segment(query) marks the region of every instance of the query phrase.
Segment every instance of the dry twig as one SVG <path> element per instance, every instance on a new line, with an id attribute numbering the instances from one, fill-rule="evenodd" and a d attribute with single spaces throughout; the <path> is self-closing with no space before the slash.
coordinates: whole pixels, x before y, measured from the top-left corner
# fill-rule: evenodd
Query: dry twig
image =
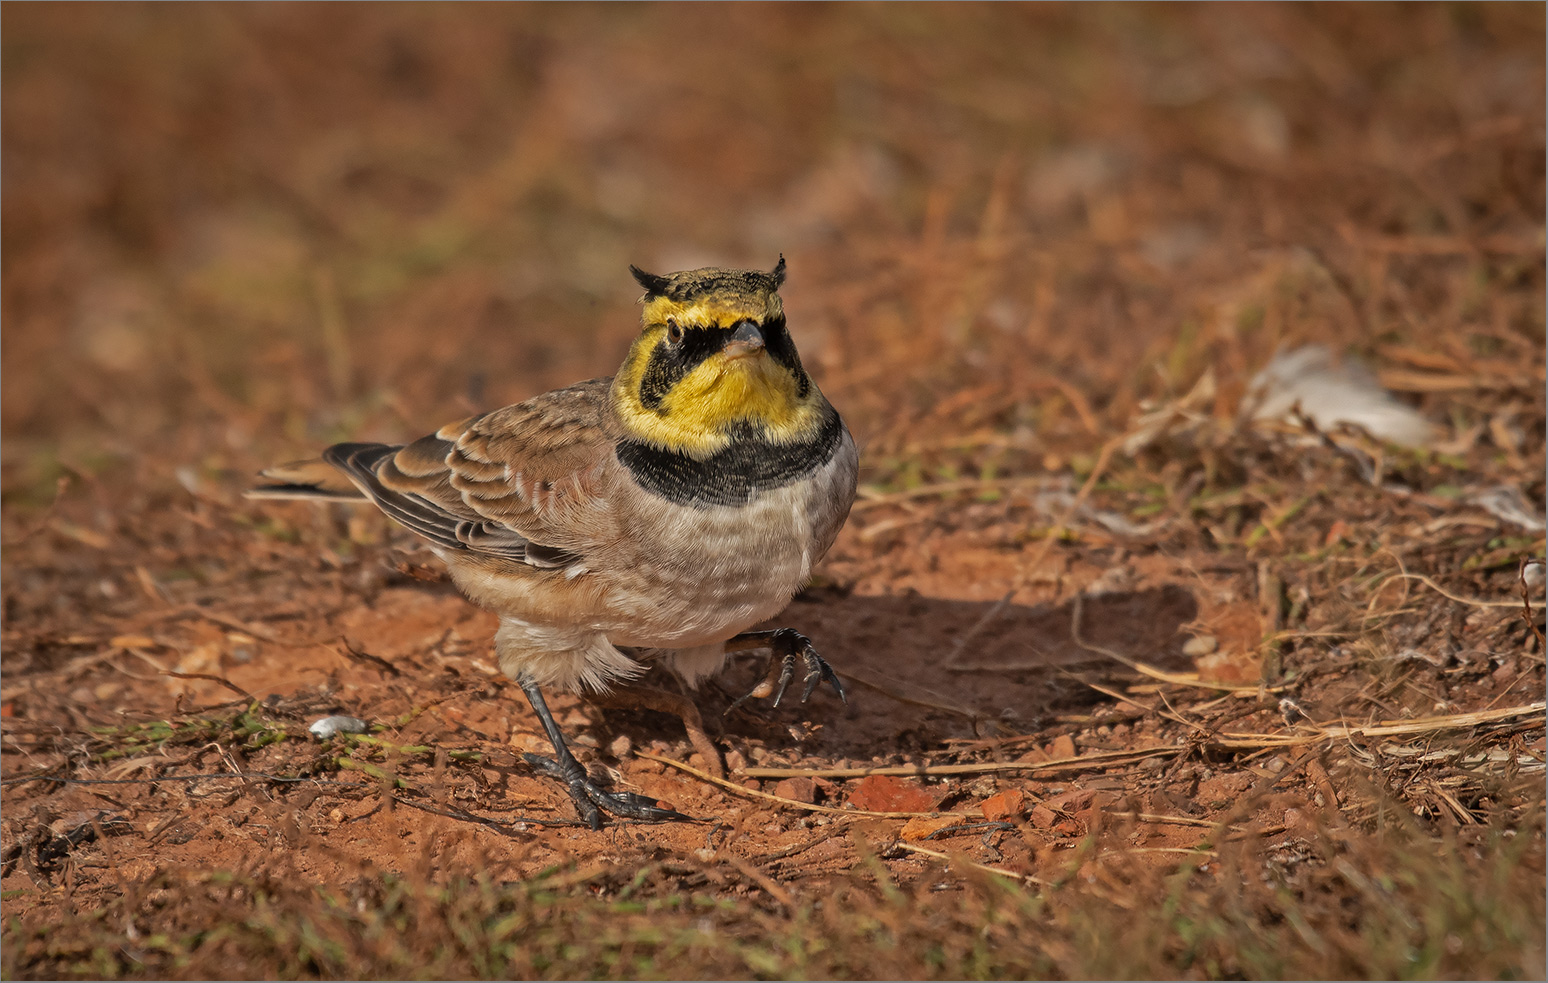
<path id="1" fill-rule="evenodd" d="M 1052 882 L 1047 881 L 1030 874 L 1019 874 L 1007 869 L 983 864 L 961 857 L 898 840 L 888 845 L 888 850 L 897 850 L 929 857 L 950 863 L 957 864 L 1018 881 L 1034 884 L 1045 887 L 1053 886 Z"/>
<path id="2" fill-rule="evenodd" d="M 1053 772 L 1077 771 L 1122 764 L 1129 764 L 1152 757 L 1169 756 L 1178 753 L 1180 749 L 1172 746 L 1126 751 L 1094 752 L 1080 757 L 1057 759 L 1041 762 L 987 762 L 940 765 L 917 765 L 814 769 L 767 767 L 753 767 L 740 770 L 748 777 L 765 778 L 799 777 L 854 778 L 876 775 L 907 777 L 974 775 L 1004 771 Z"/>
<path id="3" fill-rule="evenodd" d="M 635 756 L 669 765 L 704 781 L 745 797 L 770 801 L 805 811 L 855 817 L 896 818 L 931 817 L 967 818 L 968 814 L 955 812 L 881 812 L 821 806 L 746 788 L 709 774 L 677 760 L 643 751 L 635 751 Z"/>
<path id="4" fill-rule="evenodd" d="M 1518 577 L 1522 606 L 1522 616 L 1538 641 L 1540 650 L 1544 647 L 1545 641 L 1544 632 L 1539 628 L 1533 615 L 1526 578 L 1526 571 L 1529 566 L 1534 565 L 1543 566 L 1545 561 L 1538 559 L 1522 560 L 1518 570 Z"/>
<path id="5" fill-rule="evenodd" d="M 1163 670 L 1110 649 L 1087 642 L 1080 634 L 1080 628 L 1085 594 L 1076 594 L 1072 604 L 1071 638 L 1079 647 L 1108 657 L 1144 675 L 1171 684 L 1233 693 L 1252 694 L 1283 691 L 1286 686 L 1266 687 L 1260 684 L 1244 685 L 1204 680 L 1195 673 L 1176 673 Z"/>

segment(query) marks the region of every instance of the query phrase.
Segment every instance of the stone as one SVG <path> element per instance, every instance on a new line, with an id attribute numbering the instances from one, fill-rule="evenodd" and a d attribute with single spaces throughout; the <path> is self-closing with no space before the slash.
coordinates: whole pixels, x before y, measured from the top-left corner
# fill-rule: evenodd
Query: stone
<path id="1" fill-rule="evenodd" d="M 921 816 L 912 818 L 903 826 L 899 834 L 902 840 L 915 842 L 927 839 L 932 835 L 957 823 L 958 819 L 954 817 L 925 817 Z"/>
<path id="2" fill-rule="evenodd" d="M 1071 814 L 1077 812 L 1090 806 L 1096 794 L 1095 790 L 1077 788 L 1065 792 L 1045 800 L 1045 804 L 1053 810 Z"/>
<path id="3" fill-rule="evenodd" d="M 781 780 L 774 787 L 772 794 L 781 797 L 808 804 L 814 804 L 816 800 L 816 787 L 812 779 L 803 777 L 794 777 Z"/>
<path id="4" fill-rule="evenodd" d="M 878 812 L 928 812 L 934 809 L 935 799 L 919 785 L 890 776 L 872 775 L 862 780 L 848 799 L 849 804 L 856 809 Z"/>
<path id="5" fill-rule="evenodd" d="M 1026 809 L 1026 797 L 1020 789 L 1007 789 L 983 801 L 980 807 L 986 820 L 993 822 L 1016 820 L 1021 817 Z"/>

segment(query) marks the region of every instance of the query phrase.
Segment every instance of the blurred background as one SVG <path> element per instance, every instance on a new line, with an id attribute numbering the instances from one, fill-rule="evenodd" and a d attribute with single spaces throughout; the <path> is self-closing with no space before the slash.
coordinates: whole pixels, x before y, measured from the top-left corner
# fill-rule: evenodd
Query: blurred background
<path id="1" fill-rule="evenodd" d="M 936 442 L 990 441 L 1002 471 L 1078 464 L 1148 402 L 1185 393 L 1210 369 L 1216 412 L 1231 410 L 1248 378 L 1283 344 L 1321 341 L 1380 363 L 1389 383 L 1429 370 L 1517 372 L 1520 425 L 1540 420 L 1543 323 L 1544 14 L 1541 4 L 1178 5 L 868 4 L 811 5 L 7 4 L 3 12 L 3 490 L 9 506 L 46 505 L 63 473 L 129 475 L 138 487 L 238 485 L 254 467 L 346 437 L 408 439 L 459 415 L 614 371 L 638 323 L 629 262 L 653 270 L 790 261 L 786 303 L 801 352 L 865 445 L 872 470 L 904 455 L 944 474 L 978 463 L 928 458 Z M 1439 423 L 1465 429 L 1482 416 L 1467 387 L 1411 383 L 1404 397 Z"/>
<path id="2" fill-rule="evenodd" d="M 1 809 L 0 976 L 744 976 L 1542 978 L 1543 666 L 1545 4 L 462 4 L 0 3 L 0 660 Z M 887 847 L 896 829 L 733 800 L 638 753 L 690 760 L 680 724 L 650 711 L 603 711 L 555 694 L 556 715 L 589 757 L 641 790 L 730 824 L 582 834 L 477 826 L 393 804 L 567 816 L 564 792 L 515 758 L 547 743 L 487 652 L 496 619 L 455 598 L 408 533 L 376 511 L 242 500 L 256 469 L 348 439 L 407 441 L 463 416 L 616 370 L 639 326 L 632 263 L 659 273 L 710 264 L 769 267 L 786 256 L 785 307 L 803 359 L 862 444 L 861 500 L 787 621 L 820 642 L 855 701 L 721 714 L 759 669 L 736 665 L 698 697 L 740 765 L 815 767 L 1054 761 L 1059 771 L 887 781 L 986 817 L 1030 814 L 1014 833 L 958 825 L 948 873 Z M 980 895 L 957 853 L 1035 873 L 1047 894 Z M 304 723 L 328 712 L 381 722 L 347 752 L 308 740 Z M 854 805 L 878 776 L 764 789 Z M 1385 443 L 1335 425 L 1337 400 L 1399 425 Z M 882 906 L 868 881 L 885 861 L 919 913 Z M 1304 739 L 1306 721 L 1398 722 Z M 261 775 L 338 775 L 339 786 L 259 784 Z M 239 785 L 172 781 L 241 767 Z M 1323 432 L 1283 423 L 1298 398 Z"/>

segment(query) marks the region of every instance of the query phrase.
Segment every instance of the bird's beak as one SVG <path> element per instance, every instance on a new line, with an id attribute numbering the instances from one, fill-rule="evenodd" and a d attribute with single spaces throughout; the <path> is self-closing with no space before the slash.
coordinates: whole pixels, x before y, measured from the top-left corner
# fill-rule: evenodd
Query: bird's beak
<path id="1" fill-rule="evenodd" d="M 757 324 L 753 320 L 745 319 L 738 322 L 732 335 L 723 349 L 728 358 L 740 358 L 752 355 L 765 348 L 765 339 Z"/>

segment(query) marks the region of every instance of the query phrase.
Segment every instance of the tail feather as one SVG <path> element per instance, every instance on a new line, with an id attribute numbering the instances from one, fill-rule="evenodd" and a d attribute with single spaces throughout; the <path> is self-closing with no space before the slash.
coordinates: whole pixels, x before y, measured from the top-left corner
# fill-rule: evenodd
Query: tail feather
<path id="1" fill-rule="evenodd" d="M 281 464 L 264 470 L 259 475 L 265 482 L 245 492 L 245 497 L 256 499 L 282 500 L 289 499 L 352 501 L 366 501 L 366 497 L 347 477 L 324 460 L 314 459 Z"/>

